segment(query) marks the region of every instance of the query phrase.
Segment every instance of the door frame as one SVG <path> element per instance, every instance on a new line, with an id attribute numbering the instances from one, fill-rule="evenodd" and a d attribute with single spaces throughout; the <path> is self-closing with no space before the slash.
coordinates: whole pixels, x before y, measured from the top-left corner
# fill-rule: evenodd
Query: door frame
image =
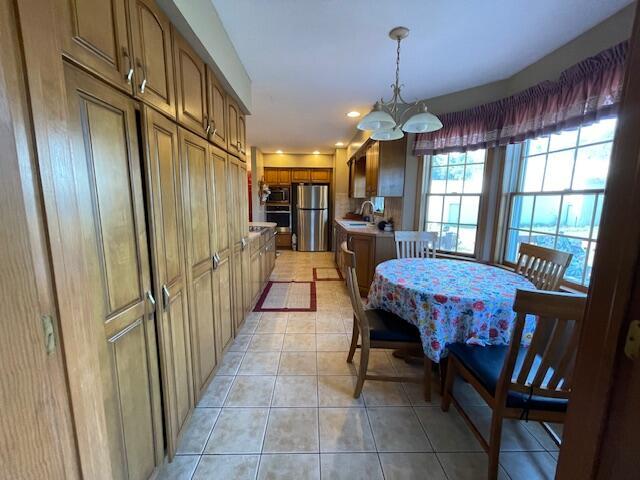
<path id="1" fill-rule="evenodd" d="M 627 312 L 636 276 L 640 250 L 640 135 L 640 66 L 640 10 L 636 9 L 633 31 L 630 41 L 624 85 L 610 167 L 588 302 L 579 343 L 573 383 L 573 391 L 566 418 L 563 445 L 560 452 L 556 479 L 589 479 L 598 476 L 602 454 L 609 446 L 603 442 L 610 411 L 610 403 L 629 322 Z"/>

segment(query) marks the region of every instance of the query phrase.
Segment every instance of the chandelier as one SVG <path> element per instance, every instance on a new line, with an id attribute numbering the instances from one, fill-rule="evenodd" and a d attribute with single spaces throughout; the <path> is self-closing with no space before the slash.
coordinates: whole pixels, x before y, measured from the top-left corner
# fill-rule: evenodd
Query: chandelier
<path id="1" fill-rule="evenodd" d="M 363 117 L 356 127 L 361 130 L 373 130 L 372 140 L 394 140 L 402 138 L 405 132 L 410 133 L 424 133 L 436 131 L 443 127 L 441 121 L 434 115 L 427 111 L 427 107 L 424 101 L 419 100 L 412 103 L 406 102 L 401 95 L 402 86 L 399 81 L 400 57 L 400 45 L 402 40 L 408 36 L 409 28 L 399 26 L 392 29 L 389 33 L 389 37 L 397 42 L 396 68 L 395 83 L 391 85 L 393 93 L 392 97 L 387 103 L 381 98 L 374 106 L 373 110 Z"/>

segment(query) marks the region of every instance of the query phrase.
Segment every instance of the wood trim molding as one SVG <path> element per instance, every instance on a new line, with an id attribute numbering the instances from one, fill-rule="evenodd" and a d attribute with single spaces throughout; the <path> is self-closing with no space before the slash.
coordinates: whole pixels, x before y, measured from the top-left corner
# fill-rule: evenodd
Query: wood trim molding
<path id="1" fill-rule="evenodd" d="M 597 250 L 594 263 L 590 294 L 579 344 L 574 377 L 574 386 L 564 431 L 564 443 L 560 454 L 556 479 L 573 479 L 610 478 L 608 472 L 599 470 L 603 450 L 614 447 L 602 444 L 610 412 L 611 389 L 616 377 L 616 355 L 621 346 L 621 339 L 626 333 L 626 315 L 638 263 L 640 238 L 640 188 L 640 137 L 637 133 L 640 128 L 640 55 L 640 12 L 637 8 L 628 57 L 624 91 L 618 118 L 618 125 L 612 153 Z"/>

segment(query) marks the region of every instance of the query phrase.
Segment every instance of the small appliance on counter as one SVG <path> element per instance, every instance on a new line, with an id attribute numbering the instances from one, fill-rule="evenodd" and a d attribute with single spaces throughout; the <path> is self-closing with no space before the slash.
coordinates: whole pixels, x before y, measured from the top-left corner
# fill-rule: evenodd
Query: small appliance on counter
<path id="1" fill-rule="evenodd" d="M 296 227 L 297 239 L 297 250 L 310 252 L 315 251 L 328 251 L 328 185 L 297 185 L 297 223 Z"/>

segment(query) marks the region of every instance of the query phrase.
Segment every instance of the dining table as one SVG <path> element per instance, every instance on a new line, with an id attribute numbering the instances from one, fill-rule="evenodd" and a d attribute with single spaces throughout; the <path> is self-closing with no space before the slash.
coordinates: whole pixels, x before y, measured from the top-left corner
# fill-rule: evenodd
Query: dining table
<path id="1" fill-rule="evenodd" d="M 376 267 L 374 278 L 368 294 L 367 308 L 379 308 L 390 312 L 417 327 L 420 333 L 424 354 L 434 362 L 438 363 L 447 355 L 447 344 L 459 342 L 483 346 L 509 344 L 516 315 L 512 308 L 517 289 L 535 289 L 534 285 L 523 276 L 503 268 L 471 261 L 440 258 L 403 258 L 385 261 Z M 529 342 L 535 327 L 535 318 L 528 318 L 525 323 L 524 342 Z"/>

